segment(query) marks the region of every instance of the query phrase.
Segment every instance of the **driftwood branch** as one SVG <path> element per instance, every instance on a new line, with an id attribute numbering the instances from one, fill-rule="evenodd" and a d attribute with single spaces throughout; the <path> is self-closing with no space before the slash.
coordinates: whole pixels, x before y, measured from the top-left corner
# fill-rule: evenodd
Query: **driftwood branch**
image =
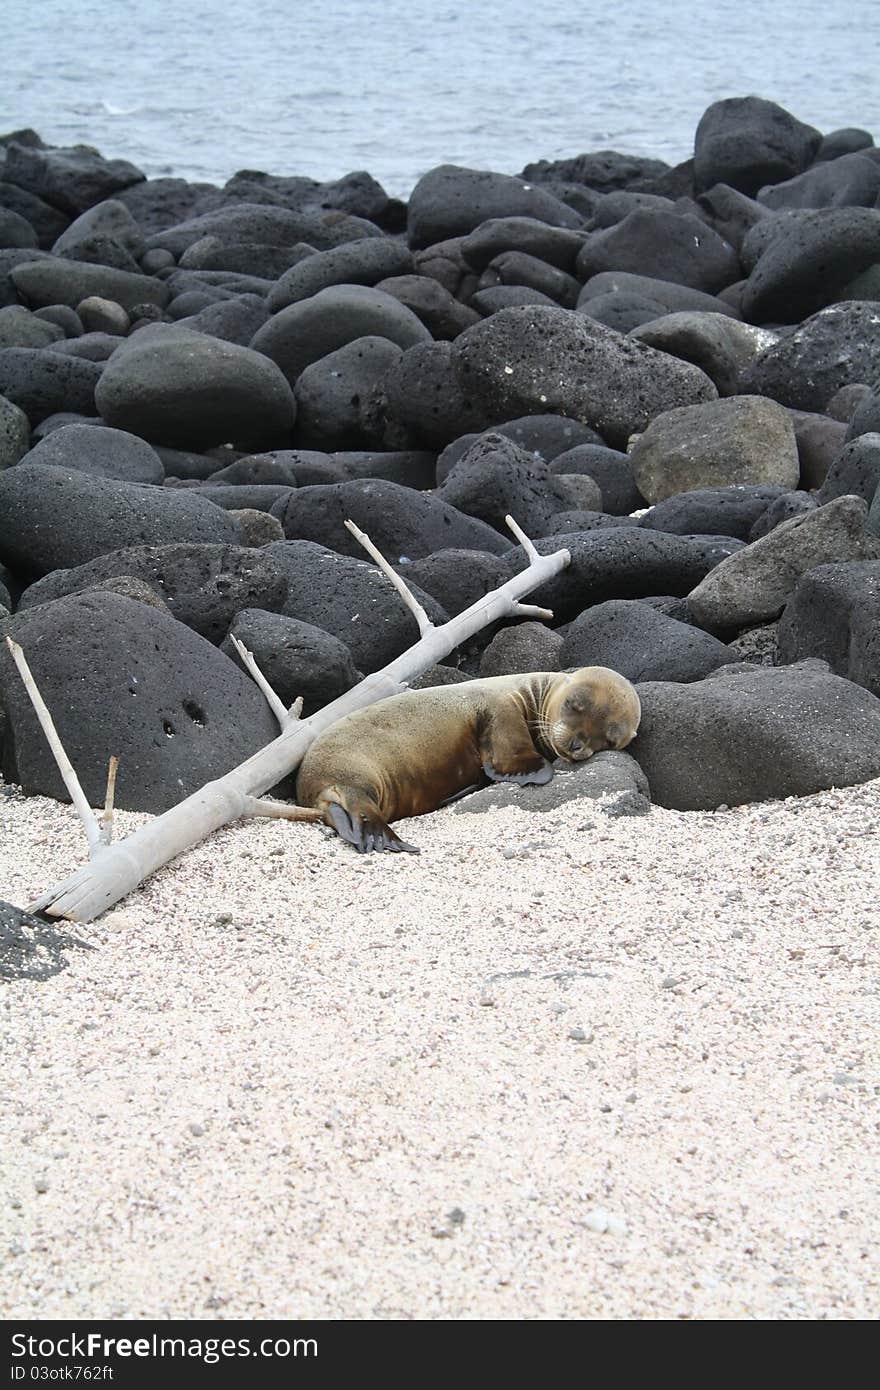
<path id="1" fill-rule="evenodd" d="M 51 750 L 66 788 L 84 829 L 91 856 L 97 854 L 103 842 L 102 830 L 91 808 L 75 771 L 66 753 L 48 709 L 39 691 L 22 649 L 11 637 L 7 636 L 6 642 Z"/>
<path id="2" fill-rule="evenodd" d="M 123 840 L 93 847 L 91 861 L 68 879 L 52 887 L 28 909 L 78 921 L 91 921 L 120 900 L 151 874 L 225 824 L 245 816 L 290 814 L 304 808 L 280 809 L 283 804 L 262 801 L 263 794 L 297 768 L 312 741 L 329 726 L 354 711 L 404 690 L 407 684 L 487 625 L 526 611 L 545 613 L 520 604 L 519 599 L 568 566 L 571 554 L 564 549 L 543 557 L 509 517 L 508 523 L 529 556 L 528 567 L 445 624 L 434 627 L 423 614 L 427 626 L 419 641 L 396 659 L 305 720 L 289 717 L 281 735 L 230 772 L 206 785 Z M 412 610 L 416 601 L 407 590 L 407 604 Z M 385 560 L 375 552 L 381 567 L 388 573 Z M 290 818 L 310 820 L 308 816 L 292 814 Z"/>

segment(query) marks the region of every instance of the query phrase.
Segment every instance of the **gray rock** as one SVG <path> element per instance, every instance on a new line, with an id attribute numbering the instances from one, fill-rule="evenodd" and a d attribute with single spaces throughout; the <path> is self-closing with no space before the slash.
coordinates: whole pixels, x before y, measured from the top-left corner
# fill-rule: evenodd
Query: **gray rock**
<path id="1" fill-rule="evenodd" d="M 792 220 L 784 235 L 778 235 L 770 241 L 748 278 L 742 297 L 743 314 L 752 322 L 796 323 L 834 302 L 848 283 L 861 272 L 880 260 L 880 210 L 855 207 L 822 209 L 801 214 Z"/>
<path id="2" fill-rule="evenodd" d="M 254 336 L 250 346 L 276 363 L 292 385 L 307 366 L 348 343 L 367 336 L 384 338 L 404 349 L 430 340 L 429 332 L 417 317 L 398 300 L 373 287 L 361 285 L 334 285 L 278 311 Z"/>
<path id="3" fill-rule="evenodd" d="M 87 334 L 99 333 L 123 338 L 130 329 L 131 321 L 125 309 L 114 300 L 93 295 L 79 302 L 76 306 L 76 311 Z"/>
<path id="4" fill-rule="evenodd" d="M 828 672 L 792 666 L 741 671 L 727 666 L 708 679 L 691 684 L 645 683 L 637 688 L 643 706 L 639 732 L 630 750 L 649 780 L 654 804 L 678 810 L 707 810 L 765 800 L 807 795 L 830 788 L 854 785 L 880 775 L 880 700 L 861 688 Z"/>
<path id="5" fill-rule="evenodd" d="M 84 473 L 135 483 L 162 485 L 165 475 L 164 466 L 156 453 L 147 442 L 133 434 L 111 428 L 73 423 L 55 430 L 37 443 L 24 458 L 26 463 L 76 469 Z"/>
<path id="6" fill-rule="evenodd" d="M 498 284 L 482 288 L 470 295 L 469 304 L 484 317 L 488 317 L 503 309 L 533 305 L 554 306 L 555 302 L 551 297 L 541 291 L 528 286 Z"/>
<path id="7" fill-rule="evenodd" d="M 589 236 L 577 257 L 576 270 L 582 282 L 606 271 L 621 271 L 633 274 L 647 273 L 656 279 L 665 280 L 707 293 L 714 293 L 739 278 L 742 271 L 734 249 L 701 220 L 689 213 L 681 213 L 660 208 L 636 208 L 615 225 Z"/>
<path id="8" fill-rule="evenodd" d="M 674 407 L 709 400 L 718 395 L 714 386 L 702 371 L 563 309 L 538 307 L 506 309 L 463 333 L 451 346 L 451 360 L 460 386 L 492 419 L 503 420 L 526 414 L 557 413 L 590 425 L 612 446 L 624 444 L 633 432 L 644 428 L 652 417 Z"/>
<path id="9" fill-rule="evenodd" d="M 4 178 L 33 194 L 59 210 L 75 216 L 121 190 L 144 180 L 144 174 L 132 164 L 124 160 L 106 160 L 91 146 L 79 145 L 65 148 L 32 146 L 12 140 L 6 147 Z"/>
<path id="10" fill-rule="evenodd" d="M 376 238 L 347 244 L 306 257 L 281 275 L 268 297 L 268 308 L 273 314 L 289 305 L 308 298 L 326 288 L 341 284 L 374 286 L 386 277 L 408 274 L 413 268 L 412 255 L 406 247 L 389 238 Z"/>
<path id="11" fill-rule="evenodd" d="M 832 160 L 817 162 L 810 168 L 793 178 L 780 183 L 770 184 L 758 191 L 758 201 L 772 210 L 791 208 L 818 209 L 828 207 L 855 206 L 874 207 L 880 190 L 880 164 L 858 152 L 851 152 Z"/>
<path id="12" fill-rule="evenodd" d="M 586 610 L 567 627 L 559 659 L 562 669 L 594 665 L 610 667 L 631 681 L 667 681 L 688 682 L 699 680 L 718 667 L 737 659 L 727 646 L 708 633 L 673 618 L 638 600 L 619 600 L 601 603 Z"/>
<path id="13" fill-rule="evenodd" d="M 791 333 L 763 352 L 745 372 L 739 385 L 743 392 L 765 395 L 787 406 L 803 411 L 818 412 L 837 390 L 849 384 L 876 381 L 880 375 L 880 339 L 877 305 L 869 301 L 833 305 L 813 315 Z M 855 433 L 851 424 L 850 437 Z"/>
<path id="14" fill-rule="evenodd" d="M 286 615 L 317 626 L 341 640 L 349 648 L 355 666 L 366 673 L 378 670 L 417 641 L 419 634 L 415 619 L 374 564 L 354 559 L 308 541 L 286 541 L 266 546 L 263 551 L 280 565 L 288 579 L 288 591 L 283 610 Z M 434 623 L 446 622 L 447 615 L 433 599 L 415 586 L 411 586 Z"/>
<path id="15" fill-rule="evenodd" d="M 248 346 L 254 336 L 270 317 L 262 297 L 254 294 L 244 294 L 210 304 L 191 315 L 178 319 L 179 325 L 242 346 Z"/>
<path id="16" fill-rule="evenodd" d="M 250 608 L 238 612 L 220 649 L 238 663 L 239 657 L 229 637 L 234 635 L 252 653 L 265 677 L 288 708 L 300 695 L 303 699 L 303 716 L 307 717 L 331 702 L 351 688 L 363 677 L 354 665 L 349 648 L 340 640 L 317 626 L 277 613 Z"/>
<path id="17" fill-rule="evenodd" d="M 507 251 L 523 252 L 538 258 L 550 265 L 570 274 L 574 272 L 576 256 L 584 242 L 584 232 L 565 227 L 552 226 L 543 221 L 527 217 L 488 218 L 462 239 L 461 253 L 467 263 L 479 274 L 498 256 Z"/>
<path id="18" fill-rule="evenodd" d="M 549 554 L 565 547 L 572 557 L 568 566 L 529 596 L 529 602 L 552 610 L 556 622 L 564 622 L 579 615 L 587 605 L 617 598 L 638 598 L 660 594 L 683 596 L 690 593 L 698 581 L 741 545 L 735 539 L 668 535 L 631 526 L 620 525 L 603 529 L 538 538 L 534 545 L 540 554 Z M 509 577 L 525 568 L 527 560 L 520 546 L 515 546 L 504 557 Z"/>
<path id="19" fill-rule="evenodd" d="M 564 638 L 541 621 L 526 621 L 501 628 L 483 652 L 480 661 L 480 678 L 537 671 L 556 671 L 562 668 L 561 653 Z"/>
<path id="20" fill-rule="evenodd" d="M 236 522 L 243 545 L 258 548 L 284 539 L 283 529 L 276 517 L 270 515 L 268 510 L 245 507 L 229 508 Z"/>
<path id="21" fill-rule="evenodd" d="M 799 462 L 793 425 L 786 411 L 774 402 L 758 396 L 741 396 L 673 409 L 655 417 L 629 450 L 636 487 L 651 504 L 677 494 L 702 488 L 737 485 L 774 485 L 790 490 L 796 487 L 799 479 Z"/>
<path id="22" fill-rule="evenodd" d="M 817 498 L 821 504 L 841 495 L 855 495 L 863 497 L 870 507 L 880 485 L 880 432 L 868 432 L 847 443 L 831 466 Z"/>
<path id="23" fill-rule="evenodd" d="M 320 450 L 337 450 L 354 449 L 381 443 L 384 425 L 377 411 L 376 393 L 381 391 L 385 377 L 397 364 L 402 355 L 400 347 L 383 337 L 362 337 L 348 343 L 308 366 L 296 379 L 294 390 L 297 406 L 297 439 L 305 447 Z"/>
<path id="24" fill-rule="evenodd" d="M 249 451 L 288 443 L 297 410 L 291 389 L 276 366 L 258 352 L 173 325 L 155 324 L 141 330 L 119 348 L 106 367 L 96 391 L 95 401 L 107 424 L 131 431 L 155 443 L 177 448 L 201 450 L 228 442 Z"/>
<path id="25" fill-rule="evenodd" d="M 593 479 L 598 485 L 604 510 L 611 515 L 625 517 L 644 506 L 644 500 L 636 486 L 630 460 L 626 454 L 595 444 L 578 445 L 555 457 L 551 462 L 550 473 L 568 475 L 581 473 Z"/>
<path id="26" fill-rule="evenodd" d="M 684 312 L 711 312 L 738 318 L 737 312 L 717 297 L 687 286 L 647 275 L 617 270 L 596 273 L 586 282 L 580 294 L 578 307 L 589 310 L 590 300 L 612 294 L 631 294 L 645 302 L 660 306 L 659 313 Z"/>
<path id="27" fill-rule="evenodd" d="M 455 237 L 468 234 L 488 220 L 497 218 L 526 217 L 557 227 L 577 228 L 580 224 L 580 217 L 545 190 L 508 175 L 445 164 L 430 170 L 417 183 L 411 194 L 408 206 L 407 227 L 408 241 L 411 248 L 418 249 Z"/>
<path id="28" fill-rule="evenodd" d="M 69 469 L 23 463 L 0 474 L 0 561 L 23 576 L 39 577 L 55 569 L 72 567 L 125 546 L 183 541 L 236 543 L 236 525 L 226 512 L 204 498 L 183 491 L 122 482 Z"/>
<path id="29" fill-rule="evenodd" d="M 144 238 L 141 229 L 126 205 L 117 199 L 106 199 L 88 209 L 75 218 L 57 238 L 51 248 L 54 255 L 72 255 L 75 259 L 78 245 L 96 236 L 106 237 L 115 242 L 134 256 L 139 256 L 143 250 Z"/>
<path id="30" fill-rule="evenodd" d="M 508 514 L 513 516 L 530 536 L 545 534 L 550 517 L 567 505 L 577 505 L 576 501 L 559 476 L 551 475 L 549 464 L 499 433 L 491 431 L 479 436 L 452 469 L 436 492 L 436 496 L 457 509 L 485 522 L 506 536 L 511 535 L 504 519 Z M 601 504 L 601 496 L 592 480 L 584 479 L 593 488 L 590 496 L 593 506 Z"/>
<path id="31" fill-rule="evenodd" d="M 7 348 L 0 350 L 0 393 L 24 412 L 33 428 L 49 416 L 61 411 L 70 411 L 86 415 L 95 415 L 95 388 L 101 376 L 101 366 L 89 361 L 64 356 L 49 349 Z"/>
<path id="32" fill-rule="evenodd" d="M 287 594 L 287 579 L 281 567 L 265 551 L 236 545 L 185 543 L 134 546 L 112 551 L 74 568 L 56 570 L 30 586 L 21 599 L 21 610 L 75 593 L 111 578 L 128 575 L 152 585 L 166 600 L 171 615 L 216 645 L 221 642 L 239 610 L 252 608 L 281 609 Z"/>
<path id="33" fill-rule="evenodd" d="M 480 282 L 481 288 L 492 288 L 498 285 L 522 286 L 538 291 L 562 307 L 575 308 L 581 287 L 581 282 L 557 267 L 549 265 L 539 258 L 518 250 L 508 250 L 498 254 L 484 271 Z"/>
<path id="34" fill-rule="evenodd" d="M 740 376 L 758 355 L 776 342 L 776 335 L 721 314 L 698 311 L 686 311 L 666 314 L 631 330 L 631 337 L 693 364 L 705 372 L 715 384 L 721 397 L 738 393 Z"/>
<path id="35" fill-rule="evenodd" d="M 708 189 L 722 182 L 748 195 L 754 195 L 761 186 L 792 177 L 806 168 L 819 149 L 822 137 L 819 131 L 799 121 L 778 104 L 753 96 L 730 98 L 712 103 L 703 114 L 696 130 L 694 149 L 694 181 L 697 191 Z"/>
<path id="36" fill-rule="evenodd" d="M 880 432 L 880 390 L 872 390 L 869 394 L 859 401 L 851 417 L 846 436 L 846 442 L 870 432 Z"/>
<path id="37" fill-rule="evenodd" d="M 800 486 L 807 490 L 821 487 L 832 464 L 843 448 L 846 434 L 846 424 L 823 414 L 812 412 L 791 411 L 798 449 L 800 468 Z"/>
<path id="38" fill-rule="evenodd" d="M 122 809 L 159 813 L 232 768 L 277 736 L 277 725 L 261 692 L 225 655 L 183 625 L 145 605 L 112 593 L 92 593 L 70 596 L 17 615 L 0 626 L 22 646 L 91 805 L 103 805 L 109 758 L 119 756 L 115 804 Z M 68 799 L 60 775 L 4 642 L 0 654 L 0 692 L 9 721 L 3 751 L 3 775 L 30 793 Z"/>
<path id="39" fill-rule="evenodd" d="M 291 211 L 287 208 L 247 202 L 237 202 L 182 220 L 172 217 L 172 224 L 148 237 L 148 248 L 169 250 L 178 260 L 187 248 L 204 237 L 211 236 L 225 244 L 262 244 L 278 247 L 307 243 L 320 252 L 344 243 L 382 235 L 380 229 L 365 219 L 334 213 Z M 146 227 L 135 200 L 128 195 L 123 200 L 133 211 L 136 218 Z"/>
<path id="40" fill-rule="evenodd" d="M 396 568 L 407 584 L 414 584 L 421 590 L 428 593 L 451 617 L 456 615 L 505 582 L 508 576 L 505 564 L 500 556 L 472 549 L 443 548 Z"/>
<path id="41" fill-rule="evenodd" d="M 880 560 L 822 565 L 811 570 L 799 579 L 786 605 L 778 626 L 779 660 L 785 664 L 813 657 L 825 660 L 834 672 L 880 696 Z"/>
<path id="42" fill-rule="evenodd" d="M 26 414 L 15 403 L 0 395 L 0 471 L 16 463 L 27 453 L 30 446 L 30 426 Z"/>
<path id="43" fill-rule="evenodd" d="M 417 316 L 435 339 L 450 340 L 479 320 L 480 316 L 476 309 L 467 306 L 455 299 L 446 288 L 426 275 L 411 274 L 391 277 L 378 282 L 377 288 L 397 299 Z"/>
<path id="44" fill-rule="evenodd" d="M 169 303 L 171 295 L 166 283 L 153 277 L 105 266 L 63 258 L 50 257 L 14 266 L 10 273 L 20 295 L 30 305 L 36 307 L 64 304 L 75 309 L 86 298 L 96 296 L 114 301 L 128 311 L 141 304 L 154 304 L 161 308 Z"/>
<path id="45" fill-rule="evenodd" d="M 807 512 L 814 511 L 818 505 L 817 498 L 813 495 L 803 491 L 796 490 L 783 493 L 773 501 L 757 519 L 750 530 L 748 537 L 749 542 L 753 542 L 768 534 L 782 523 Z"/>
<path id="46" fill-rule="evenodd" d="M 22 305 L 10 305 L 0 309 L 0 348 L 14 347 L 43 348 L 64 338 L 63 330 L 56 325 L 38 318 Z"/>
<path id="47" fill-rule="evenodd" d="M 641 519 L 641 527 L 681 535 L 710 534 L 726 535 L 747 541 L 754 524 L 772 502 L 785 493 L 785 489 L 774 486 L 753 486 L 734 485 L 725 487 L 698 489 L 673 495 L 652 507 Z"/>
<path id="48" fill-rule="evenodd" d="M 289 539 L 311 540 L 358 559 L 363 549 L 343 525 L 348 518 L 365 531 L 391 563 L 398 563 L 403 555 L 413 560 L 441 548 L 458 547 L 501 553 L 507 549 L 507 542 L 491 527 L 449 505 L 442 498 L 379 479 L 367 479 L 332 485 L 297 488 L 273 507 Z"/>
<path id="49" fill-rule="evenodd" d="M 554 766 L 554 778 L 543 786 L 520 786 L 510 783 L 498 783 L 481 789 L 455 802 L 451 809 L 457 813 L 476 813 L 507 806 L 514 806 L 530 811 L 547 812 L 579 799 L 596 800 L 603 797 L 633 794 L 650 799 L 648 781 L 635 759 L 626 752 L 606 751 L 596 754 L 585 763 L 575 764 L 558 761 Z"/>
<path id="50" fill-rule="evenodd" d="M 389 371 L 384 380 L 384 411 L 386 419 L 386 446 L 391 448 L 416 447 L 439 450 L 469 432 L 478 433 L 490 424 L 491 416 L 460 382 L 455 370 L 452 355 L 456 344 L 444 341 L 419 344 L 405 351 L 396 367 Z"/>
<path id="51" fill-rule="evenodd" d="M 697 622 L 710 631 L 723 632 L 772 620 L 779 614 L 801 575 L 819 565 L 842 561 L 880 558 L 880 545 L 864 531 L 868 508 L 863 498 L 840 497 L 817 509 L 782 523 L 767 535 L 720 563 L 688 596 L 688 604 Z"/>

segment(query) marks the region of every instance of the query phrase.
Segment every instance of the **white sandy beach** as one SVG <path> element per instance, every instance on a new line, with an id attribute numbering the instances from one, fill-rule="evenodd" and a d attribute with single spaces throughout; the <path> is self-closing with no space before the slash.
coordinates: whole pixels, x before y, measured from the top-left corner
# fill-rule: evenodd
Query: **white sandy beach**
<path id="1" fill-rule="evenodd" d="M 867 1318 L 880 1314 L 878 1235 L 880 780 L 860 788 L 718 813 L 609 818 L 587 800 L 541 815 L 510 808 L 473 816 L 448 810 L 403 825 L 423 854 L 360 857 L 320 828 L 265 821 L 230 827 L 159 874 L 99 922 L 70 929 L 96 949 L 70 949 L 70 968 L 46 981 L 1 984 L 3 1104 L 0 1110 L 0 1312 L 8 1318 L 339 1317 L 348 1319 Z M 83 860 L 84 843 L 72 809 L 44 799 L 0 798 L 0 896 L 22 906 Z M 122 834 L 145 817 L 119 814 Z"/>

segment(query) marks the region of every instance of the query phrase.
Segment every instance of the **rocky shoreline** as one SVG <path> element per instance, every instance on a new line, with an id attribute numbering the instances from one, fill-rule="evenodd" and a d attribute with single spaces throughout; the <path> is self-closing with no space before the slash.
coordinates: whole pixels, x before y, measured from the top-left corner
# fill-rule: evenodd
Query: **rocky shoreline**
<path id="1" fill-rule="evenodd" d="M 360 172 L 329 184 L 244 170 L 222 188 L 144 175 L 89 148 L 51 149 L 29 130 L 0 142 L 0 631 L 22 644 L 89 797 L 100 803 L 109 756 L 119 755 L 118 805 L 157 813 L 255 751 L 276 732 L 268 707 L 240 666 L 229 637 L 243 639 L 283 697 L 316 709 L 413 644 L 416 624 L 342 525 L 350 516 L 401 571 L 435 620 L 451 616 L 524 566 L 502 520 L 511 512 L 543 552 L 568 547 L 571 566 L 533 597 L 555 620 L 490 630 L 427 683 L 524 670 L 610 664 L 637 683 L 644 708 L 633 793 L 673 810 L 705 810 L 864 782 L 880 774 L 880 157 L 867 131 L 819 132 L 770 102 L 748 97 L 714 103 L 699 122 L 693 159 L 677 168 L 608 151 L 528 166 L 521 177 L 444 165 L 423 175 L 405 204 Z M 63 800 L 64 790 L 4 643 L 0 656 L 2 767 L 6 781 Z"/>

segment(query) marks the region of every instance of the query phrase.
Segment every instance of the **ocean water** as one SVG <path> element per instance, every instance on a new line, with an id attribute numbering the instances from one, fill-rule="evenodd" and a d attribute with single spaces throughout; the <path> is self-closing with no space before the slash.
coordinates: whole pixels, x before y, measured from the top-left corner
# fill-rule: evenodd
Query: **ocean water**
<path id="1" fill-rule="evenodd" d="M 37 0 L 6 0 L 0 59 L 0 131 L 32 125 L 51 144 L 95 144 L 105 155 L 129 158 L 147 173 L 223 182 L 241 167 L 329 180 L 353 169 L 369 169 L 391 193 L 405 197 L 424 170 L 445 161 L 516 173 L 529 161 L 610 147 L 678 162 L 691 154 L 694 128 L 707 104 L 722 97 L 755 93 L 774 100 L 823 130 L 858 124 L 880 135 L 880 4 L 877 0 L 728 0 L 541 0 L 213 0 Z"/>

